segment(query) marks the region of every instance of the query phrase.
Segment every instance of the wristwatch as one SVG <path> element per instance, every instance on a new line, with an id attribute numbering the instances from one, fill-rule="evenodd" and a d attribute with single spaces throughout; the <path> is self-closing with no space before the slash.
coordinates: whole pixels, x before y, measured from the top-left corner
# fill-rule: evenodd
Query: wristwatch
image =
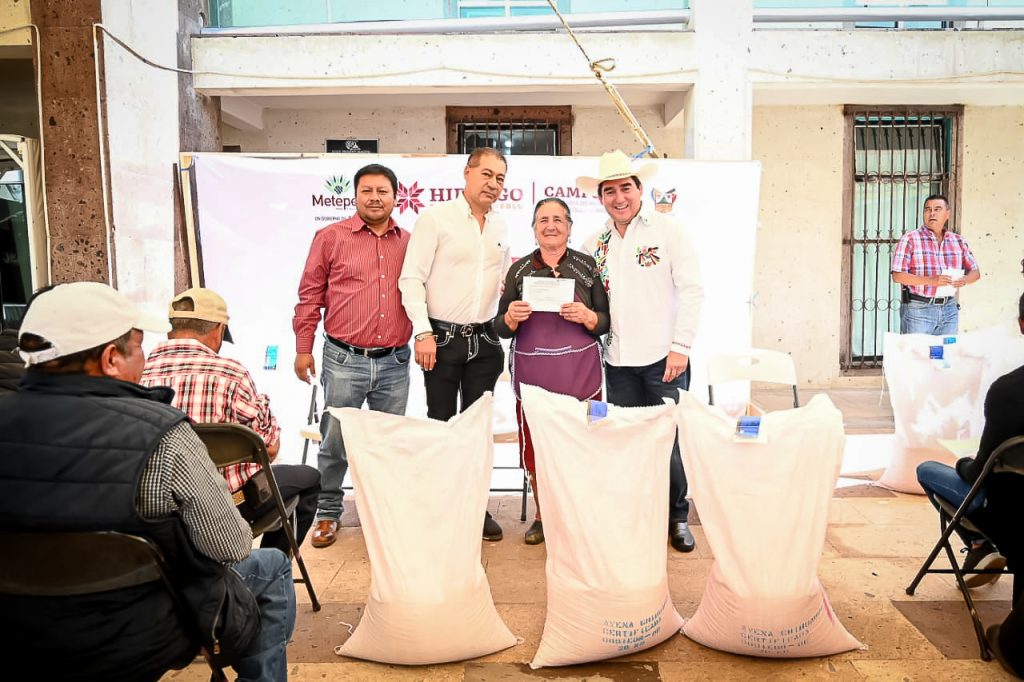
<path id="1" fill-rule="evenodd" d="M 434 335 L 432 331 L 426 331 L 415 335 L 414 338 L 415 341 L 419 341 L 424 339 L 429 336 L 433 337 Z"/>

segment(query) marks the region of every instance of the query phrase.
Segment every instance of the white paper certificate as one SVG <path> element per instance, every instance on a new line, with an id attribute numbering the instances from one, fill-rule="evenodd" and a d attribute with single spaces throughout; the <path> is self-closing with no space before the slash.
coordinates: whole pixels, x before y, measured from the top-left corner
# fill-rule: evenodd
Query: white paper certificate
<path id="1" fill-rule="evenodd" d="M 937 287 L 935 295 L 937 297 L 943 297 L 954 296 L 956 292 L 956 288 L 951 285 Z M 957 280 L 963 278 L 965 273 L 963 269 L 945 268 L 941 274 L 952 278 L 950 279 Z"/>
<path id="2" fill-rule="evenodd" d="M 574 299 L 575 287 L 575 281 L 567 278 L 527 277 L 523 279 L 523 300 L 529 304 L 534 312 L 559 312 L 562 304 L 572 303 Z"/>

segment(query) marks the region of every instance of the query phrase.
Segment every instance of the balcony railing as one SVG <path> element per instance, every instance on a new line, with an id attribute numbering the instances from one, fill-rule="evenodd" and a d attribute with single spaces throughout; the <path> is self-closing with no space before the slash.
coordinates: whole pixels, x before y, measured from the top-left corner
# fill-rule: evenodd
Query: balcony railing
<path id="1" fill-rule="evenodd" d="M 209 25 L 204 34 L 241 33 L 296 33 L 319 32 L 388 33 L 468 33 L 519 30 L 550 30 L 560 27 L 546 0 L 380 0 L 371 4 L 344 0 L 209 0 Z M 893 28 L 916 29 L 989 27 L 995 22 L 1024 22 L 1024 0 L 927 0 L 887 2 L 880 0 L 753 0 L 753 18 L 755 27 L 792 25 L 813 28 Z M 576 28 L 609 28 L 627 26 L 686 28 L 691 19 L 690 0 L 557 0 L 556 5 Z"/>
<path id="2" fill-rule="evenodd" d="M 308 25 L 364 22 L 515 18 L 553 15 L 547 0 L 380 0 L 376 2 L 354 2 L 350 0 L 209 0 L 210 26 L 217 28 L 233 28 Z M 558 0 L 559 11 L 565 14 L 632 13 L 688 9 L 689 0 Z"/>

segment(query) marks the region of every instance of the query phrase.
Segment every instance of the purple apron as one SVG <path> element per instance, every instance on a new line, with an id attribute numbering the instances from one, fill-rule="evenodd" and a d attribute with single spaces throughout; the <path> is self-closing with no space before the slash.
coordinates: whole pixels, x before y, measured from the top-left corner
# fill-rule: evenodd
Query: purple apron
<path id="1" fill-rule="evenodd" d="M 598 394 L 601 390 L 602 376 L 600 341 L 587 332 L 583 325 L 565 320 L 556 312 L 535 312 L 524 322 L 520 323 L 511 346 L 512 358 L 510 365 L 513 389 L 516 397 L 520 398 L 520 383 L 534 385 L 550 391 L 586 400 Z"/>

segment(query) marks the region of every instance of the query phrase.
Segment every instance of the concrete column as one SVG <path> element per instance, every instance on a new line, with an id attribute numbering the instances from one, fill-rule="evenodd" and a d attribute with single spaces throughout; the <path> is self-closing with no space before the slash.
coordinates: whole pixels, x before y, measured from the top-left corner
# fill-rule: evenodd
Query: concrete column
<path id="1" fill-rule="evenodd" d="M 108 138 L 114 230 L 117 258 L 118 288 L 137 300 L 161 304 L 188 285 L 181 217 L 174 185 L 174 167 L 181 151 L 220 151 L 219 100 L 196 95 L 191 74 L 179 74 L 146 64 L 107 37 L 104 43 L 107 111 L 106 127 Z M 102 0 L 104 26 L 152 63 L 191 70 L 191 35 L 199 31 L 204 0 Z"/>
<path id="2" fill-rule="evenodd" d="M 212 97 L 196 93 L 192 75 L 180 74 L 178 78 L 179 120 L 179 149 L 183 152 L 218 152 L 222 151 L 220 97 Z M 207 0 L 178 0 L 179 12 L 177 42 L 177 62 L 180 69 L 192 69 L 192 36 L 199 33 L 202 26 L 200 13 L 207 13 Z M 182 214 L 181 202 L 174 196 L 174 291 L 179 292 L 199 282 L 190 282 L 185 218 Z"/>
<path id="3" fill-rule="evenodd" d="M 694 87 L 688 92 L 684 105 L 685 157 L 701 160 L 750 160 L 751 154 L 752 98 L 748 69 L 752 22 L 752 0 L 691 0 L 697 71 Z"/>
<path id="4" fill-rule="evenodd" d="M 39 27 L 41 62 L 35 66 L 41 73 L 42 120 L 44 125 L 47 211 L 49 216 L 51 276 L 54 283 L 82 280 L 111 282 L 113 278 L 110 265 L 110 243 L 104 220 L 99 146 L 102 139 L 98 125 L 92 37 L 92 24 L 101 20 L 101 0 L 31 0 L 31 20 Z"/>

